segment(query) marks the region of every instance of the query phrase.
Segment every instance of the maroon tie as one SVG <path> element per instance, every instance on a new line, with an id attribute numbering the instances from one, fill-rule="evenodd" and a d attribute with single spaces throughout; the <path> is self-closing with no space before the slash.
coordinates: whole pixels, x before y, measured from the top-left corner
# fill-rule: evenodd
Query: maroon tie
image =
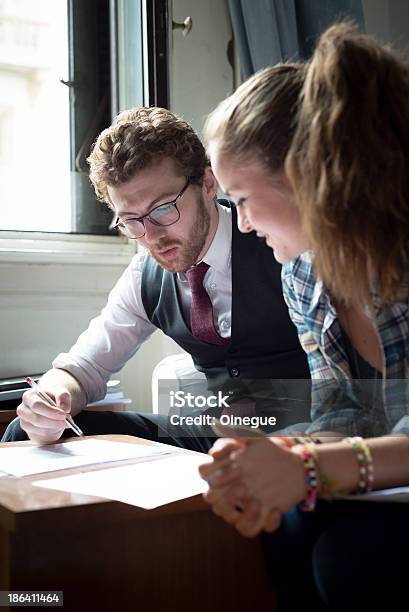
<path id="1" fill-rule="evenodd" d="M 210 266 L 204 262 L 201 263 L 191 268 L 186 272 L 190 287 L 192 296 L 191 311 L 191 330 L 194 337 L 206 343 L 218 345 L 229 345 L 229 339 L 221 337 L 217 331 L 214 324 L 212 305 L 211 301 L 203 285 L 203 279 Z"/>

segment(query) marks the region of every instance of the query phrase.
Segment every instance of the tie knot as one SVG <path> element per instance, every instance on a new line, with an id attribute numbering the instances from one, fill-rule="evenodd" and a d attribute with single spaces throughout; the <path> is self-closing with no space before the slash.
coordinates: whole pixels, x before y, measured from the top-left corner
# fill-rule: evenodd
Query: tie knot
<path id="1" fill-rule="evenodd" d="M 203 280 L 206 273 L 210 266 L 206 263 L 202 261 L 201 263 L 188 269 L 186 273 L 187 275 L 188 281 L 192 291 L 195 291 L 203 287 Z"/>

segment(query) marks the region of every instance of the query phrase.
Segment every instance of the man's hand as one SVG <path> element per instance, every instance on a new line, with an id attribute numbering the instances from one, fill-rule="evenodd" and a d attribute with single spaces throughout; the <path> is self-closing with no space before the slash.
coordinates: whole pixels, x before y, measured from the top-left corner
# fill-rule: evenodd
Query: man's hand
<path id="1" fill-rule="evenodd" d="M 57 441 L 68 426 L 65 422 L 65 417 L 71 412 L 71 393 L 64 387 L 49 387 L 43 386 L 44 390 L 51 398 L 55 400 L 57 407 L 51 406 L 38 396 L 36 390 L 29 390 L 24 393 L 22 397 L 22 402 L 17 408 L 17 414 L 20 418 L 20 426 L 27 434 L 32 441 L 42 443 Z"/>

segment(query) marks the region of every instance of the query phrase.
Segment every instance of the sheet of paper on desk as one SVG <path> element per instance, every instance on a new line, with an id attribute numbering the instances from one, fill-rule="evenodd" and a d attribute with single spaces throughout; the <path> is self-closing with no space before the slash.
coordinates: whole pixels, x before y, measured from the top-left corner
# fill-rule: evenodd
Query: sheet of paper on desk
<path id="1" fill-rule="evenodd" d="M 35 486 L 101 497 L 122 502 L 146 509 L 151 509 L 175 501 L 187 498 L 205 492 L 208 484 L 199 476 L 198 469 L 199 465 L 211 460 L 209 456 L 185 455 L 181 453 L 153 461 L 84 473 L 36 482 Z"/>
<path id="2" fill-rule="evenodd" d="M 154 445 L 142 444 L 135 444 L 120 442 L 115 442 L 104 440 L 87 439 L 70 442 L 39 446 L 23 446 L 0 449 L 0 470 L 14 476 L 23 476 L 77 467 L 131 459 L 143 459 L 173 452 L 165 447 L 158 447 Z"/>

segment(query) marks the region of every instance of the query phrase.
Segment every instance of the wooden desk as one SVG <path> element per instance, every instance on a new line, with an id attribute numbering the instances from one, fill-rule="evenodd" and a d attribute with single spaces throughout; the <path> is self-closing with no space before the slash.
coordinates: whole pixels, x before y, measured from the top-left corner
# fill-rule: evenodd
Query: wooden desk
<path id="1" fill-rule="evenodd" d="M 242 538 L 236 531 L 210 512 L 200 495 L 150 511 L 99 498 L 32 487 L 32 483 L 40 479 L 57 477 L 55 472 L 19 478 L 0 477 L 0 590 L 55 590 L 64 592 L 64 610 L 89 611 L 193 612 L 243 611 L 274 612 L 275 603 L 259 540 Z M 147 441 L 128 436 L 113 435 L 95 437 L 138 444 Z M 83 468 L 58 471 L 58 475 L 71 474 Z M 17 442 L 12 445 L 26 445 L 32 442 Z"/>

